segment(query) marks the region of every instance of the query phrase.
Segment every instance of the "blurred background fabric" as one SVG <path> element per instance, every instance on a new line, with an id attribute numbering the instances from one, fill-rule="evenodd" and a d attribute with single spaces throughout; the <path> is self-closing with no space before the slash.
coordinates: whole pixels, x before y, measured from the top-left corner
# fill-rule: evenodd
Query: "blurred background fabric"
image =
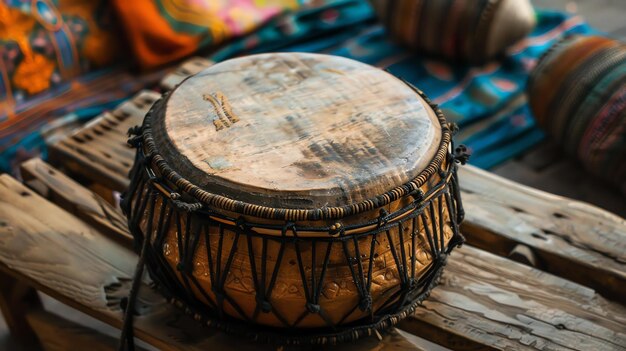
<path id="1" fill-rule="evenodd" d="M 297 10 L 305 0 L 140 0 L 112 0 L 135 58 L 142 68 L 149 69 L 166 64 L 190 55 L 201 49 L 218 46 L 233 37 L 247 34 L 271 18 L 288 10 Z M 311 7 L 317 2 L 311 2 Z"/>
<path id="2" fill-rule="evenodd" d="M 1 0 L 0 5 L 0 170 L 9 171 L 16 161 L 45 150 L 43 137 L 58 126 L 69 125 L 76 120 L 92 118 L 93 114 L 112 107 L 118 101 L 140 88 L 141 81 L 127 74 L 126 79 L 115 79 L 108 67 L 117 63 L 122 58 L 123 44 L 119 40 L 120 34 L 112 8 L 107 0 Z M 89 73 L 100 68 L 105 70 Z M 114 89 L 116 94 L 107 94 Z M 79 111 L 82 106 L 85 110 Z"/>
<path id="3" fill-rule="evenodd" d="M 107 0 L 2 0 L 0 4 L 0 98 L 2 105 L 1 121 L 13 113 L 16 108 L 31 96 L 59 86 L 60 84 L 94 68 L 107 66 L 113 63 L 120 55 L 119 33 L 113 19 L 112 9 Z"/>
<path id="4" fill-rule="evenodd" d="M 472 163 L 483 168 L 492 167 L 528 149 L 545 137 L 531 115 L 524 92 L 527 78 L 537 61 L 552 44 L 571 33 L 587 34 L 595 32 L 579 17 L 552 11 L 536 11 L 534 21 L 536 25 L 528 35 L 485 64 L 475 64 L 444 60 L 403 45 L 392 38 L 367 0 L 319 0 L 315 1 L 273 0 L 211 1 L 149 0 L 101 2 L 85 0 L 85 12 L 102 20 L 76 20 L 78 10 L 64 11 L 67 4 L 80 5 L 80 0 L 21 1 L 11 0 L 4 5 L 0 21 L 0 57 L 16 59 L 12 66 L 3 65 L 0 95 L 1 107 L 12 106 L 0 112 L 0 170 L 10 171 L 23 159 L 46 151 L 45 145 L 71 130 L 72 126 L 86 121 L 143 88 L 155 88 L 157 81 L 182 58 L 192 55 L 201 55 L 217 62 L 241 55 L 275 51 L 295 51 L 314 52 L 345 56 L 385 69 L 417 86 L 442 108 L 447 118 L 462 127 L 456 141 L 467 144 L 473 151 Z M 34 69 L 44 73 L 52 71 L 48 85 L 35 83 L 31 94 L 7 84 L 13 80 L 25 54 L 8 54 L 21 46 L 5 34 L 21 26 L 21 38 L 33 39 L 41 35 L 52 41 L 66 27 L 46 26 L 40 22 L 54 19 L 59 23 L 82 23 L 80 27 L 94 25 L 98 28 L 73 35 L 68 57 L 77 69 L 70 75 L 63 75 L 60 63 L 66 64 L 59 52 L 36 44 L 32 54 L 44 56 L 54 67 Z M 37 13 L 39 5 L 57 9 L 44 18 L 33 17 L 32 26 L 22 25 L 6 30 L 9 10 L 11 24 L 29 14 Z M 103 60 L 88 59 L 94 55 L 84 45 L 90 33 L 100 33 L 101 40 L 97 51 L 103 54 Z M 202 7 L 202 18 L 194 17 L 191 10 Z M 93 15 L 94 3 L 99 3 L 98 16 Z M 441 27 L 447 24 L 433 22 L 433 26 Z M 116 39 L 107 44 L 112 34 Z"/>

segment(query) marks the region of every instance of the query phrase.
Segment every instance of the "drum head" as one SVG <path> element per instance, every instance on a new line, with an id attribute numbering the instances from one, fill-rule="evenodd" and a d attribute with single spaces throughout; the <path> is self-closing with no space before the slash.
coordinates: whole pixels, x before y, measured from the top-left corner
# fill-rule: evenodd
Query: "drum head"
<path id="1" fill-rule="evenodd" d="M 168 164 L 182 176 L 205 191 L 262 206 L 305 209 L 345 205 L 369 199 L 410 181 L 432 161 L 441 143 L 442 133 L 440 122 L 431 107 L 408 85 L 386 72 L 346 58 L 306 53 L 273 53 L 243 57 L 217 64 L 186 80 L 172 92 L 152 116 L 155 143 Z"/>

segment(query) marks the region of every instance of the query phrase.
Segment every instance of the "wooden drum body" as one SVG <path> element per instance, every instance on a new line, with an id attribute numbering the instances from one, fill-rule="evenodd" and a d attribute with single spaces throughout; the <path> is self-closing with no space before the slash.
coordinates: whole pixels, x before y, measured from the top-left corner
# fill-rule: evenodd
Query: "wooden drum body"
<path id="1" fill-rule="evenodd" d="M 265 341 L 290 344 L 307 343 L 328 343 L 357 338 L 394 324 L 413 310 L 435 284 L 448 252 L 463 241 L 457 227 L 463 216 L 456 177 L 456 164 L 463 157 L 451 155 L 451 128 L 440 113 L 419 91 L 385 72 L 348 59 L 321 55 L 292 53 L 257 55 L 226 61 L 189 78 L 154 106 L 131 140 L 138 150 L 129 188 L 122 203 L 137 244 L 142 247 L 149 273 L 166 296 L 204 323 Z"/>

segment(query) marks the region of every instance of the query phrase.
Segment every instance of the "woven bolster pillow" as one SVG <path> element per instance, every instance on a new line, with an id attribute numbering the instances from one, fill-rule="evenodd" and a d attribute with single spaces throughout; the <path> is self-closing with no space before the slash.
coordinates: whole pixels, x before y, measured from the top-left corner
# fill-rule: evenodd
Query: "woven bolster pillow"
<path id="1" fill-rule="evenodd" d="M 507 48 L 529 34 L 536 23 L 536 16 L 529 0 L 370 0 L 379 18 L 385 25 L 389 34 L 398 42 L 419 51 L 450 60 L 474 63 L 482 63 L 501 53 Z"/>
<path id="2" fill-rule="evenodd" d="M 616 185 L 626 194 L 626 44 L 607 38 L 595 36 L 588 37 L 570 36 L 554 45 L 539 62 L 531 74 L 527 87 L 530 107 L 538 123 L 570 154 L 578 158 L 590 172 Z"/>

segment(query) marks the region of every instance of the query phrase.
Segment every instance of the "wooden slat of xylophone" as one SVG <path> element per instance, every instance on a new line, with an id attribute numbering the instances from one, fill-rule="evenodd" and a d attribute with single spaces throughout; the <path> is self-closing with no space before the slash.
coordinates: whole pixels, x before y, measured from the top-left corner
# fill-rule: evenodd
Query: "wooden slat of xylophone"
<path id="1" fill-rule="evenodd" d="M 161 96 L 157 93 L 152 91 L 142 91 L 130 100 L 121 104 L 113 111 L 104 113 L 68 137 L 50 146 L 50 159 L 53 164 L 62 165 L 72 172 L 84 175 L 88 179 L 102 184 L 113 190 L 121 191 L 126 187 L 128 170 L 132 164 L 134 156 L 134 150 L 127 145 L 127 135 L 128 129 L 141 123 L 145 114 L 156 100 Z"/>
<path id="2" fill-rule="evenodd" d="M 531 248 L 536 255 L 540 266 L 547 271 L 591 287 L 606 296 L 621 301 L 626 290 L 626 220 L 597 207 L 581 202 L 554 195 L 513 182 L 488 172 L 472 167 L 461 167 L 459 175 L 466 213 L 466 218 L 463 228 L 469 243 L 498 254 L 506 256 L 517 244 L 523 244 Z"/>
<path id="3" fill-rule="evenodd" d="M 77 218 L 50 203 L 8 176 L 4 175 L 0 177 L 0 269 L 32 285 L 39 290 L 66 304 L 109 324 L 119 328 L 121 324 L 120 300 L 127 295 L 137 256 L 128 249 L 101 234 Z M 204 328 L 174 307 L 166 303 L 163 298 L 145 286 L 140 293 L 138 305 L 139 316 L 135 317 L 135 335 L 155 347 L 166 350 L 209 350 L 213 349 L 270 350 L 275 348 L 260 345 L 227 336 L 212 329 Z M 394 350 L 423 350 L 414 336 L 399 331 L 385 335 L 381 344 L 373 337 L 355 343 L 347 344 L 332 349 L 339 351 Z"/>
<path id="4" fill-rule="evenodd" d="M 626 225 L 624 220 L 607 212 L 584 203 L 556 196 L 529 188 L 468 165 L 461 168 L 460 174 L 462 194 L 466 208 L 467 217 L 462 229 L 471 243 L 481 248 L 506 257 L 517 244 L 525 244 L 538 255 L 542 269 L 594 288 L 600 293 L 611 298 L 619 298 L 626 289 Z M 112 186 L 113 190 L 122 191 L 128 184 L 126 176 L 130 167 L 107 168 L 98 166 L 101 159 L 88 160 L 79 153 L 66 153 L 66 158 L 59 159 L 63 165 L 88 179 L 119 179 Z M 142 99 L 138 96 L 111 113 L 116 114 L 120 110 L 128 111 L 127 120 L 129 125 L 140 124 L 143 118 L 144 108 L 128 108 Z M 105 133 L 99 138 L 99 143 L 120 145 L 126 142 L 126 136 L 119 133 Z M 96 155 L 88 149 L 92 146 L 88 143 L 78 145 L 71 143 L 82 150 L 82 154 Z M 124 166 L 133 162 L 132 153 L 125 152 L 121 157 L 125 157 Z M 95 122 L 85 128 L 89 130 L 99 123 Z M 83 164 L 77 168 L 73 164 Z"/>
<path id="5" fill-rule="evenodd" d="M 608 302 L 588 288 L 493 255 L 467 245 L 451 255 L 441 285 L 434 290 L 431 296 L 414 316 L 400 326 L 415 334 L 452 349 L 516 348 L 566 347 L 583 350 L 588 349 L 609 350 L 626 341 L 621 325 L 626 321 L 626 308 L 615 303 Z M 591 336 L 579 336 L 589 332 Z"/>

